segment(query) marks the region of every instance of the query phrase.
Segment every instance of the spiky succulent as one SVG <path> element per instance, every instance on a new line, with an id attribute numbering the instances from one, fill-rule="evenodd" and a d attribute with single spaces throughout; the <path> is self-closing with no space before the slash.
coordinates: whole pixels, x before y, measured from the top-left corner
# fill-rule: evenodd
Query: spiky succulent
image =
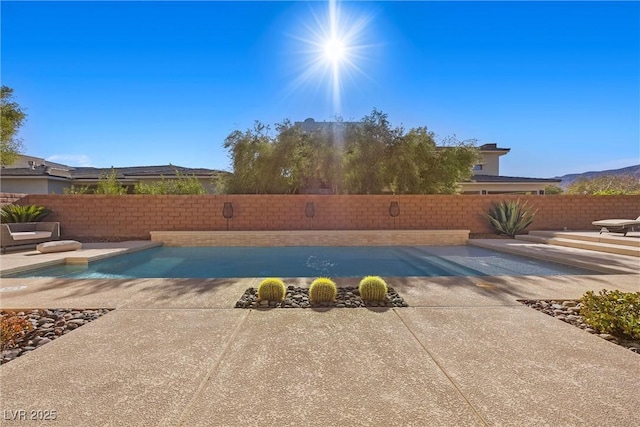
<path id="1" fill-rule="evenodd" d="M 505 234 L 513 238 L 516 235 L 522 233 L 532 222 L 537 211 L 533 211 L 528 207 L 526 202 L 521 204 L 519 200 L 514 201 L 502 200 L 504 201 L 495 202 L 484 215 L 489 221 L 494 230 L 499 234 Z"/>
<path id="2" fill-rule="evenodd" d="M 260 301 L 264 300 L 273 301 L 282 301 L 286 294 L 286 287 L 284 283 L 281 279 L 277 278 L 266 278 L 259 283 L 258 290 L 258 300 Z"/>
<path id="3" fill-rule="evenodd" d="M 381 277 L 377 276 L 366 276 L 360 281 L 359 288 L 360 297 L 365 301 L 375 301 L 380 302 L 385 300 L 386 298 L 388 288 L 386 283 Z"/>
<path id="4" fill-rule="evenodd" d="M 41 220 L 46 216 L 52 212 L 43 206 L 29 205 L 24 206 L 20 205 L 4 205 L 1 210 L 1 218 L 3 223 L 37 222 Z"/>
<path id="5" fill-rule="evenodd" d="M 312 303 L 333 302 L 335 299 L 337 294 L 337 290 L 335 282 L 328 278 L 321 277 L 314 280 L 310 286 L 309 291 L 309 298 Z"/>

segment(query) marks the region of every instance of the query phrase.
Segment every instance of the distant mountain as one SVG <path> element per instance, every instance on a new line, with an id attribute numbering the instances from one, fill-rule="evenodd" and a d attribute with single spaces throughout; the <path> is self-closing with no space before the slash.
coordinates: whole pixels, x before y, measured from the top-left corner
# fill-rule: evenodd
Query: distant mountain
<path id="1" fill-rule="evenodd" d="M 575 181 L 578 179 L 583 178 L 588 179 L 603 175 L 631 175 L 636 177 L 640 180 L 640 164 L 636 165 L 618 169 L 607 170 L 603 171 L 591 171 L 578 174 L 568 174 L 557 178 L 562 179 L 560 185 L 564 190 Z"/>

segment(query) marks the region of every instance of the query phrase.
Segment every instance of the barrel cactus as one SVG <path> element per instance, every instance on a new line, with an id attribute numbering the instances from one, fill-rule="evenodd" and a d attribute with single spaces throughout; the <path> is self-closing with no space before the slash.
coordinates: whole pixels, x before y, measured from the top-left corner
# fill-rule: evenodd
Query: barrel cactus
<path id="1" fill-rule="evenodd" d="M 377 276 L 368 276 L 363 278 L 360 282 L 359 287 L 359 292 L 362 299 L 366 301 L 376 301 L 380 302 L 386 300 L 387 290 L 387 284 L 381 277 Z"/>
<path id="2" fill-rule="evenodd" d="M 273 301 L 282 301 L 286 294 L 286 287 L 284 283 L 281 279 L 275 278 L 266 278 L 259 283 L 258 290 L 258 300 L 260 301 L 264 300 Z"/>
<path id="3" fill-rule="evenodd" d="M 314 303 L 332 302 L 336 299 L 337 291 L 336 284 L 332 280 L 328 278 L 316 278 L 312 283 L 309 289 L 309 295 L 310 301 Z"/>

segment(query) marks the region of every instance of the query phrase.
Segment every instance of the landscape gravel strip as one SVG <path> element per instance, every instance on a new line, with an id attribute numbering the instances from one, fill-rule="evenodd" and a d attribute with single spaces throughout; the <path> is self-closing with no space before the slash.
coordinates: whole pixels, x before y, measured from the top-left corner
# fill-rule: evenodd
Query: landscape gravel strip
<path id="1" fill-rule="evenodd" d="M 4 364 L 55 339 L 72 331 L 83 325 L 92 321 L 113 310 L 105 308 L 91 309 L 72 309 L 57 308 L 55 309 L 38 309 L 15 311 L 10 311 L 4 310 L 0 311 L 0 319 L 14 314 L 20 318 L 28 320 L 32 324 L 33 329 L 27 333 L 10 348 L 3 350 L 1 356 L 0 364 Z"/>
<path id="2" fill-rule="evenodd" d="M 521 300 L 520 302 L 528 306 L 565 322 L 571 324 L 584 330 L 589 333 L 597 335 L 602 338 L 626 348 L 636 353 L 640 354 L 640 341 L 631 341 L 624 338 L 601 332 L 593 328 L 584 322 L 584 317 L 579 314 L 582 307 L 581 301 L 575 300 Z"/>
<path id="3" fill-rule="evenodd" d="M 357 287 L 337 287 L 337 296 L 335 302 L 321 303 L 311 303 L 309 299 L 309 288 L 297 287 L 289 285 L 284 300 L 280 302 L 263 300 L 258 302 L 257 292 L 257 288 L 248 288 L 239 300 L 236 302 L 235 307 L 240 308 L 255 309 L 260 308 L 319 308 L 324 307 L 347 308 L 370 307 L 408 307 L 408 305 L 404 300 L 392 287 L 388 287 L 388 289 L 386 301 L 381 302 L 363 301 L 360 296 L 359 291 Z"/>

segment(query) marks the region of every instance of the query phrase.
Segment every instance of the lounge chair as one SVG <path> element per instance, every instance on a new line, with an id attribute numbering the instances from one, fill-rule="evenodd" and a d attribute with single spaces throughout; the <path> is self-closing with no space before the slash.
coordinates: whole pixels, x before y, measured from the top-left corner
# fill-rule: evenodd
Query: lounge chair
<path id="1" fill-rule="evenodd" d="M 58 222 L 34 222 L 30 223 L 12 223 L 0 224 L 0 252 L 4 253 L 8 247 L 29 245 L 35 247 L 37 244 L 54 240 L 59 240 L 60 236 L 60 228 Z"/>
<path id="2" fill-rule="evenodd" d="M 613 233 L 623 233 L 624 236 L 626 236 L 627 232 L 632 230 L 636 227 L 640 227 L 640 215 L 636 220 L 626 219 L 612 219 L 593 221 L 592 223 L 594 226 L 601 227 L 600 234 L 604 232 Z"/>

